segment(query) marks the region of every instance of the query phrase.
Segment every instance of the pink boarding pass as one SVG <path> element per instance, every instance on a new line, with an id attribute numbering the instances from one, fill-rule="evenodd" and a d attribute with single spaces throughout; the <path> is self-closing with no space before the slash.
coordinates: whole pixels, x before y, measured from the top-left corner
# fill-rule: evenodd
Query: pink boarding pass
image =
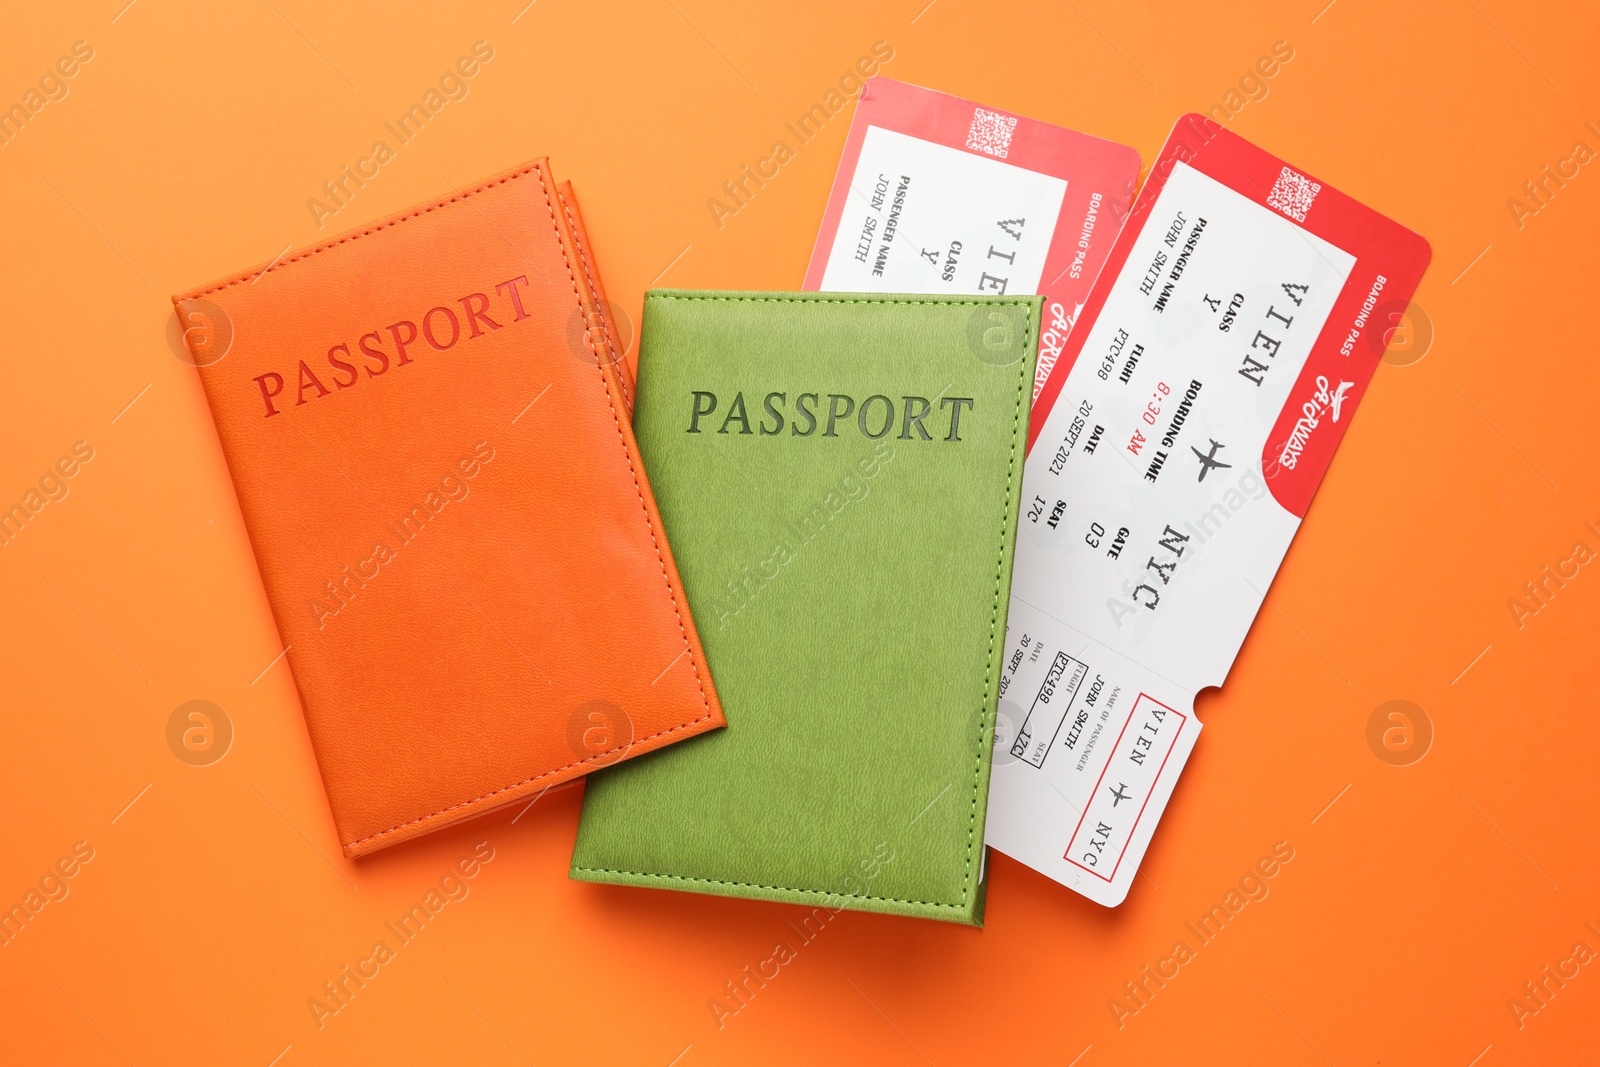
<path id="1" fill-rule="evenodd" d="M 1034 393 L 1036 398 L 1065 345 L 1066 337 L 1129 212 L 1140 164 L 1133 148 L 880 76 L 865 82 L 804 283 L 806 290 L 896 293 L 1046 295 Z"/>

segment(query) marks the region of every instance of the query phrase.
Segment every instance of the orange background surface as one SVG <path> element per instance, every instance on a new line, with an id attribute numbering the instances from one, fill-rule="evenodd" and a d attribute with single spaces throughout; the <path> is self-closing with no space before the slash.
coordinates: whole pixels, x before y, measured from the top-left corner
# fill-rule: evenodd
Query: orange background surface
<path id="1" fill-rule="evenodd" d="M 1586 165 L 1535 203 L 1522 190 L 1583 143 L 1600 149 L 1599 8 L 1575 4 L 1326 2 L 1189 5 L 812 2 L 785 12 L 719 0 L 345 6 L 274 0 L 229 5 L 111 0 L 11 10 L 0 52 L 0 105 L 20 100 L 78 40 L 94 53 L 0 150 L 6 355 L 0 376 L 0 506 L 18 502 L 81 440 L 94 455 L 0 552 L 1 904 L 20 903 L 79 841 L 94 854 L 0 953 L 0 1058 L 6 1062 L 283 1064 L 401 1062 L 721 1064 L 787 1062 L 1134 1064 L 1138 1062 L 1528 1064 L 1593 1059 L 1600 992 L 1600 920 L 1595 760 L 1600 563 L 1574 563 L 1538 604 L 1523 587 L 1600 540 L 1600 472 L 1593 441 L 1599 176 Z M 339 851 L 306 732 L 198 381 L 173 352 L 169 295 L 546 153 L 576 185 L 609 295 L 635 323 L 646 286 L 792 288 L 799 286 L 848 123 L 848 108 L 720 227 L 706 204 L 882 40 L 894 50 L 882 73 L 1133 145 L 1148 162 L 1180 113 L 1225 106 L 1230 128 L 1424 234 L 1435 255 L 1388 365 L 1381 367 L 1225 687 L 1200 699 L 1206 729 L 1126 905 L 1107 912 L 1003 857 L 992 857 L 986 930 L 844 912 L 804 944 L 789 925 L 802 908 L 569 882 L 581 786 L 352 864 Z M 495 57 L 320 230 L 307 204 L 481 39 Z M 335 1013 L 307 1007 L 482 841 L 493 860 Z M 195 698 L 222 707 L 234 736 L 221 760 L 194 766 L 168 746 L 168 718 Z M 1187 930 L 1281 841 L 1294 856 L 1209 944 Z M 1396 698 L 1415 703 L 1413 744 L 1368 742 L 1374 710 Z M 795 956 L 739 1005 L 726 993 L 783 941 Z M 1144 978 L 1182 939 L 1196 951 L 1163 985 Z M 1262 84 L 1246 77 L 1279 40 L 1295 55 Z"/>

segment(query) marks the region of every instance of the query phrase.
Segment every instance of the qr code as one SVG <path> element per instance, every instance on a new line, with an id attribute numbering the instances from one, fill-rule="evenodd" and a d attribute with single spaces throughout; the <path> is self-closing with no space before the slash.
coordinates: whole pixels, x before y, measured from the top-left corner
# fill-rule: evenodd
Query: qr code
<path id="1" fill-rule="evenodd" d="M 1303 222 L 1321 188 L 1319 184 L 1285 166 L 1281 171 L 1267 198 L 1267 204 L 1299 222 Z"/>
<path id="2" fill-rule="evenodd" d="M 975 112 L 967 135 L 966 147 L 1002 159 L 1007 157 L 1012 136 L 1018 120 L 1013 116 L 978 108 Z"/>

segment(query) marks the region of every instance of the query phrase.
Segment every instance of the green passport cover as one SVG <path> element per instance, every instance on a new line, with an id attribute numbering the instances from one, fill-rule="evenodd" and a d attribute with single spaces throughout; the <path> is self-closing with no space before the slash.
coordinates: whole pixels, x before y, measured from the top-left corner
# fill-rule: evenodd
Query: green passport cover
<path id="1" fill-rule="evenodd" d="M 656 291 L 645 296 L 634 430 L 727 718 L 727 728 L 590 775 L 571 870 L 574 879 L 919 916 L 982 925 L 984 818 L 1042 298 Z"/>

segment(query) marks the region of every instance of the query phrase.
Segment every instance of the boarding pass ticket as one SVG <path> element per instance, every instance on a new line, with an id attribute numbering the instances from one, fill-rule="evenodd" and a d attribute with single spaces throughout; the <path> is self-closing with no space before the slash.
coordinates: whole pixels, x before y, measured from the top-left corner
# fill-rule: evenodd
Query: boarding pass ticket
<path id="1" fill-rule="evenodd" d="M 854 117 L 805 281 L 805 289 L 822 291 L 1046 296 L 1033 392 L 1037 396 L 1066 343 L 1068 332 L 1128 213 L 1140 162 L 1131 148 L 1079 132 L 879 76 L 867 81 Z"/>
<path id="2" fill-rule="evenodd" d="M 1166 143 L 1034 406 L 1024 475 L 986 836 L 989 845 L 1106 906 L 1123 901 L 1201 727 L 1193 709 L 1197 691 L 1222 684 L 1430 255 L 1426 241 L 1202 117 L 1181 119 Z"/>

